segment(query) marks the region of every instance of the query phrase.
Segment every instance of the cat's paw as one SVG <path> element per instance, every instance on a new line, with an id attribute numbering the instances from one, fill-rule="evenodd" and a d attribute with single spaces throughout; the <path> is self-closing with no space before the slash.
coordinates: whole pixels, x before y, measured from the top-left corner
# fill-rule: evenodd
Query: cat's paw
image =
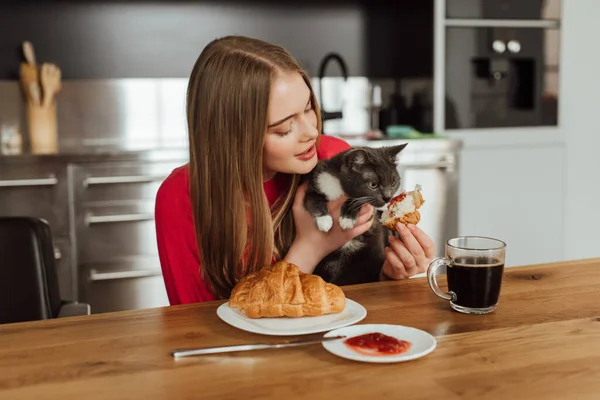
<path id="1" fill-rule="evenodd" d="M 327 215 L 323 216 L 316 217 L 316 223 L 319 230 L 323 232 L 327 232 L 332 228 L 333 224 L 333 220 L 331 216 Z"/>
<path id="2" fill-rule="evenodd" d="M 340 226 L 343 230 L 352 229 L 354 226 L 356 222 L 356 219 L 351 219 L 353 218 L 341 216 L 339 222 Z"/>

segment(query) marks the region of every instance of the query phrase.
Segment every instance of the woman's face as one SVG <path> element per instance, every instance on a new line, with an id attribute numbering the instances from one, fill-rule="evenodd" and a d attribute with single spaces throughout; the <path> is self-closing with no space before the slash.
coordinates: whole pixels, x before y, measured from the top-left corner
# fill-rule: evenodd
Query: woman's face
<path id="1" fill-rule="evenodd" d="M 267 116 L 268 128 L 263 149 L 264 170 L 263 175 L 265 180 L 270 180 L 277 172 L 300 174 L 305 174 L 311 171 L 317 163 L 317 159 L 315 143 L 318 136 L 317 123 L 317 117 L 311 102 L 310 90 L 299 73 L 286 73 L 278 77 L 274 82 L 271 89 Z"/>

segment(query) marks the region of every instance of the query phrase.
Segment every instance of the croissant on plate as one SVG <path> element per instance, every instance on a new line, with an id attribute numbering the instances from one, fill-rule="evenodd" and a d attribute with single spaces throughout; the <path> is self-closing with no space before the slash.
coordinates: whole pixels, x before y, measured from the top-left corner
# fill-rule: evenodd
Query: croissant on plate
<path id="1" fill-rule="evenodd" d="M 272 265 L 265 267 L 242 278 L 234 288 L 229 299 L 229 306 L 240 310 L 249 318 L 260 318 L 317 316 L 341 312 L 345 306 L 345 294 L 337 285 L 326 283 L 320 276 L 304 273 L 295 265 L 284 261 L 280 261 Z"/>

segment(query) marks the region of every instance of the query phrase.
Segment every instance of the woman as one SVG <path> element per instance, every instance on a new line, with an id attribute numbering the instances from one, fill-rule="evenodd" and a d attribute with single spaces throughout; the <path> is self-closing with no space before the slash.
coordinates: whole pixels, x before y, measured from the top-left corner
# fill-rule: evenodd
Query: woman
<path id="1" fill-rule="evenodd" d="M 191 73 L 187 95 L 187 113 L 190 154 L 190 163 L 177 169 L 162 183 L 157 195 L 155 212 L 158 248 L 167 294 L 172 305 L 228 298 L 236 282 L 246 274 L 280 259 L 296 264 L 306 273 L 311 273 L 322 258 L 370 228 L 373 209 L 368 204 L 364 206 L 354 229 L 344 231 L 337 224 L 327 233 L 320 232 L 301 204 L 306 188 L 299 185 L 300 177 L 313 169 L 319 159 L 330 157 L 348 148 L 348 144 L 338 139 L 320 135 L 321 123 L 319 109 L 309 78 L 292 57 L 281 47 L 247 37 L 231 36 L 212 41 L 201 53 Z M 401 240 L 391 241 L 382 270 L 382 278 L 402 279 L 424 271 L 433 255 L 433 243 L 418 227 L 400 229 Z M 343 198 L 330 204 L 333 217 L 337 221 Z"/>

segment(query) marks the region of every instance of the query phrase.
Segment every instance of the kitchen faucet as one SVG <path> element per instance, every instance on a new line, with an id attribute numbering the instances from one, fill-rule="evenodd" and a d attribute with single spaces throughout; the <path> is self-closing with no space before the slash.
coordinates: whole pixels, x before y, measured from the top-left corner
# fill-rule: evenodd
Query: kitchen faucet
<path id="1" fill-rule="evenodd" d="M 324 110 L 322 101 L 323 97 L 323 87 L 322 80 L 324 76 L 326 68 L 329 62 L 334 61 L 338 63 L 343 76 L 345 82 L 348 78 L 348 74 L 346 64 L 342 57 L 336 53 L 328 53 L 322 60 L 319 67 L 319 73 L 318 75 L 320 88 L 319 93 L 319 102 L 321 109 L 321 116 L 323 123 L 327 120 L 338 119 L 343 119 L 343 114 L 341 110 L 339 111 L 329 112 Z"/>

